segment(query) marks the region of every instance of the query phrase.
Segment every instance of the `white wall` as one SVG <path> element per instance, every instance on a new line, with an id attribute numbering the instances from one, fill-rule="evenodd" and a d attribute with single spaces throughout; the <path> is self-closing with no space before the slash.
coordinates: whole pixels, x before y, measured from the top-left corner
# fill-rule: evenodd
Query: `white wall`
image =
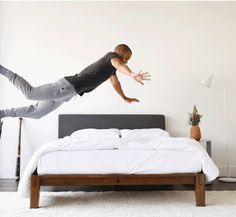
<path id="1" fill-rule="evenodd" d="M 139 98 L 141 103 L 127 104 L 117 95 L 108 81 L 91 93 L 70 101 L 49 115 L 39 120 L 25 119 L 23 123 L 22 156 L 22 170 L 37 147 L 48 140 L 57 139 L 57 114 L 62 113 L 103 113 L 120 114 L 124 113 L 135 114 L 165 114 L 167 121 L 167 130 L 174 136 L 189 136 L 189 128 L 187 121 L 188 112 L 192 110 L 193 104 L 197 104 L 199 111 L 203 116 L 201 125 L 202 137 L 212 139 L 212 146 L 213 158 L 223 174 L 225 173 L 226 158 L 226 148 L 225 143 L 226 135 L 224 118 L 223 91 L 219 81 L 227 88 L 227 109 L 229 134 L 230 158 L 230 165 L 232 174 L 236 175 L 236 142 L 235 135 L 236 119 L 234 113 L 236 107 L 235 98 L 236 69 L 235 65 L 236 35 L 236 2 L 70 2 L 0 2 L 0 63 L 16 72 L 24 77 L 34 85 L 55 81 L 63 76 L 75 74 L 92 62 L 98 59 L 108 51 L 112 51 L 115 45 L 119 43 L 126 43 L 133 49 L 133 55 L 129 65 L 134 71 L 147 70 L 152 74 L 152 80 L 143 86 L 136 83 L 131 79 L 118 73 L 123 88 L 127 96 Z M 3 121 L 5 125 L 0 145 L 0 178 L 13 178 L 14 174 L 17 138 L 18 119 L 7 118 Z M 0 77 L 0 108 L 18 106 L 31 103 L 27 100 L 5 79 Z M 198 86 L 201 79 L 209 73 L 214 73 L 216 82 L 210 90 Z"/>

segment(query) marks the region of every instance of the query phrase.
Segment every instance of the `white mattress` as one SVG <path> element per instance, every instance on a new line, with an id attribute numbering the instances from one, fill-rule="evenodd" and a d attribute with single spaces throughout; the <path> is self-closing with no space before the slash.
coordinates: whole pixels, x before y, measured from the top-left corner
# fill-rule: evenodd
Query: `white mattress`
<path id="1" fill-rule="evenodd" d="M 82 151 L 63 151 L 49 152 L 41 156 L 38 162 L 37 170 L 39 175 L 52 174 L 161 174 L 176 173 L 201 172 L 201 162 L 195 152 L 179 151 L 142 150 L 84 150 Z"/>

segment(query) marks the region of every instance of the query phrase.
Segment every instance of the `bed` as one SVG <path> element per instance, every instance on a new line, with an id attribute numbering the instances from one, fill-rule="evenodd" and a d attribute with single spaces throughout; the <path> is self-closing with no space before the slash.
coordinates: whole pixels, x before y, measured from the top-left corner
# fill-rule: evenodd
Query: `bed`
<path id="1" fill-rule="evenodd" d="M 30 177 L 30 208 L 39 208 L 40 188 L 42 186 L 85 186 L 126 185 L 162 185 L 189 184 L 194 186 L 195 194 L 196 206 L 205 206 L 205 176 L 201 169 L 201 165 L 196 165 L 198 169 L 194 171 L 189 170 L 182 172 L 181 170 L 177 172 L 170 172 L 167 174 L 155 173 L 155 171 L 142 173 L 140 174 L 132 171 L 131 174 L 112 172 L 104 174 L 94 172 L 90 174 L 85 172 L 80 172 L 76 174 L 72 171 L 66 173 L 49 171 L 41 169 L 48 167 L 43 165 L 44 160 L 41 159 L 41 163 L 39 163 L 41 172 L 35 171 Z M 165 119 L 164 115 L 117 115 L 109 114 L 95 115 L 85 114 L 81 115 L 75 114 L 64 114 L 59 115 L 58 124 L 58 137 L 62 138 L 69 135 L 77 130 L 89 128 L 104 129 L 108 128 L 129 129 L 158 128 L 165 129 Z M 128 152 L 133 155 L 136 154 L 137 156 L 141 153 L 135 152 Z M 73 165 L 66 165 L 65 168 L 69 168 Z M 52 155 L 58 153 L 48 153 Z M 149 152 L 145 153 L 148 157 Z"/>

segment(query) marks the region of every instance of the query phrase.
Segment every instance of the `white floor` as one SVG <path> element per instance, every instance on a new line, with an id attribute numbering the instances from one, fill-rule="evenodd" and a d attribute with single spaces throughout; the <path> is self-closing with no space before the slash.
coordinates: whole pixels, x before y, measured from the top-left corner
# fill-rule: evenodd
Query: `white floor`
<path id="1" fill-rule="evenodd" d="M 41 208 L 37 209 L 29 209 L 29 199 L 18 199 L 16 192 L 0 192 L 0 217 L 39 217 L 45 217 L 71 217 L 75 216 L 86 217 L 109 217 L 113 216 L 118 217 L 122 216 L 127 217 L 176 217 L 236 217 L 236 191 L 210 191 L 206 192 L 206 197 L 207 207 L 196 207 L 194 193 L 193 191 L 148 191 L 144 192 L 41 192 L 40 204 Z"/>

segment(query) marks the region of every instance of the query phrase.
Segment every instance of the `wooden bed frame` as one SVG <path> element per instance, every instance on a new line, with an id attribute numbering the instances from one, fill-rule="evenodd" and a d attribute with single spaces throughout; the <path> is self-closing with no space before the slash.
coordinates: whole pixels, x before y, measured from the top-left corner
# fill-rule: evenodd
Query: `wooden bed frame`
<path id="1" fill-rule="evenodd" d="M 102 186 L 109 185 L 113 186 L 118 185 L 163 185 L 190 184 L 195 186 L 195 192 L 196 206 L 205 206 L 205 177 L 203 173 L 186 173 L 164 174 L 146 174 L 148 175 L 136 174 L 129 175 L 123 174 L 113 174 L 103 175 L 97 174 L 85 175 L 81 174 L 69 175 L 38 175 L 35 173 L 31 176 L 30 183 L 30 208 L 39 208 L 40 188 L 42 186 Z M 165 129 L 165 117 L 162 115 L 74 115 L 59 115 L 59 138 L 69 135 L 76 130 L 88 128 L 96 128 L 100 129 L 105 128 L 131 129 L 146 128 L 158 128 Z"/>

